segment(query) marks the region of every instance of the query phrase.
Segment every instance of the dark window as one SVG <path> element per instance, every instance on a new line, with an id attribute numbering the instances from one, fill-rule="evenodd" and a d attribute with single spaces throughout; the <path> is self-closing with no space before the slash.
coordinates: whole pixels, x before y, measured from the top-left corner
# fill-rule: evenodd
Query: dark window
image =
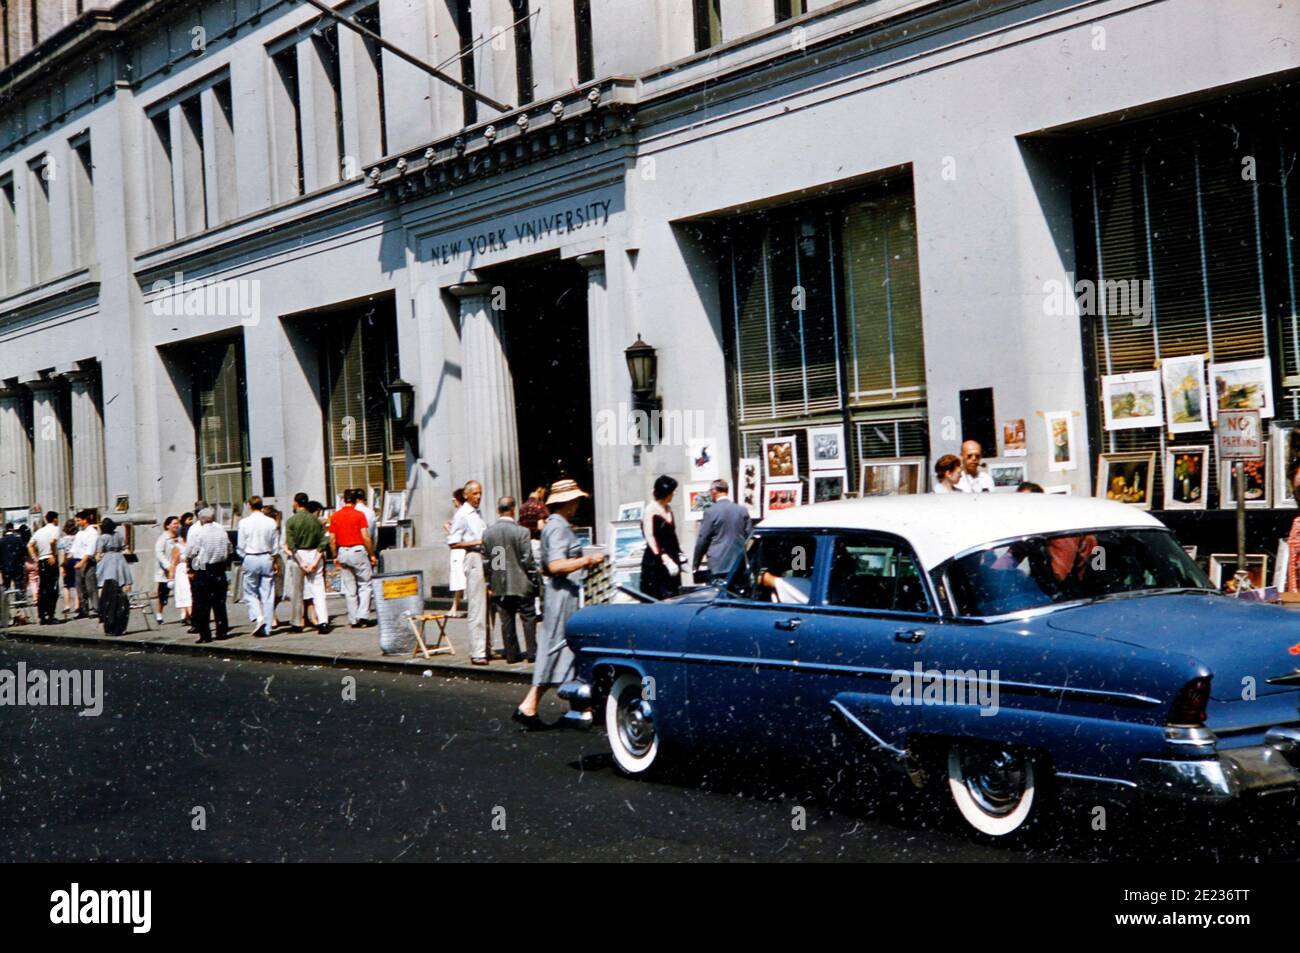
<path id="1" fill-rule="evenodd" d="M 192 354 L 194 411 L 198 452 L 198 497 L 212 503 L 232 507 L 246 499 L 250 491 L 251 471 L 247 432 L 246 379 L 242 341 L 236 338 L 197 346 Z"/>
<path id="2" fill-rule="evenodd" d="M 928 455 L 925 399 L 925 369 L 915 217 L 910 176 L 898 176 L 850 196 L 760 213 L 728 224 L 728 253 L 720 265 L 723 276 L 722 305 L 730 320 L 726 333 L 731 379 L 732 418 L 740 425 L 736 443 L 742 457 L 757 457 L 764 437 L 793 436 L 797 442 L 801 476 L 807 476 L 806 427 L 843 425 L 849 445 L 847 485 L 860 475 L 860 464 L 867 460 Z"/>
<path id="3" fill-rule="evenodd" d="M 529 7 L 529 0 L 511 0 L 515 21 L 513 27 L 515 44 L 517 85 L 518 89 L 518 106 L 532 101 L 534 86 L 532 63 L 531 34 L 531 21 Z"/>
<path id="4" fill-rule="evenodd" d="M 832 605 L 871 610 L 916 613 L 929 613 L 930 608 L 920 570 L 910 550 L 892 541 L 856 534 L 839 537 L 834 542 L 827 602 Z"/>
<path id="5" fill-rule="evenodd" d="M 388 414 L 387 383 L 397 377 L 396 320 L 391 301 L 331 319 L 329 341 L 322 348 L 321 378 L 324 392 L 328 484 L 332 499 L 348 488 L 400 490 L 406 488 L 405 453 L 400 434 Z"/>
<path id="6" fill-rule="evenodd" d="M 288 113 L 287 118 L 293 125 L 295 147 L 293 172 L 295 183 L 296 194 L 301 195 L 304 191 L 303 167 L 304 163 L 303 135 L 296 49 L 292 45 L 274 57 L 274 62 L 278 76 L 283 86 L 283 104 Z"/>
<path id="7" fill-rule="evenodd" d="M 799 16 L 806 12 L 805 6 L 805 0 L 776 0 L 775 5 L 775 16 L 776 22 L 781 22 Z"/>
<path id="8" fill-rule="evenodd" d="M 753 536 L 746 547 L 744 558 L 739 560 L 727 589 L 732 595 L 756 601 L 795 604 L 805 604 L 811 601 L 811 591 L 817 540 L 813 535 L 793 533 L 766 533 Z"/>
<path id="9" fill-rule="evenodd" d="M 594 55 L 590 0 L 574 0 L 575 33 L 578 81 L 579 85 L 588 82 L 594 78 Z"/>
<path id="10" fill-rule="evenodd" d="M 719 44 L 722 39 L 720 4 L 721 0 L 694 0 L 694 13 L 695 43 L 697 52 L 710 48 Z"/>
<path id="11" fill-rule="evenodd" d="M 1300 216 L 1300 194 L 1293 171 L 1300 156 L 1300 125 L 1296 121 L 1300 87 L 1295 87 L 1095 131 L 1071 148 L 1071 166 L 1077 168 L 1075 230 L 1081 280 L 1062 303 L 1077 306 L 1088 355 L 1088 379 L 1093 382 L 1093 445 L 1104 452 L 1167 451 L 1207 442 L 1204 432 L 1170 437 L 1162 427 L 1104 431 L 1100 412 L 1101 376 L 1147 371 L 1169 359 L 1205 355 L 1211 364 L 1265 358 L 1272 364 L 1275 416 L 1288 419 L 1300 415 L 1300 263 L 1294 239 Z M 1208 491 L 1212 508 L 1218 494 L 1218 467 L 1211 467 Z M 1165 474 L 1157 468 L 1154 499 L 1162 499 Z M 1206 380 L 1212 417 L 1217 396 L 1214 380 Z M 1189 388 L 1199 387 L 1199 380 L 1189 376 Z"/>
<path id="12" fill-rule="evenodd" d="M 461 82 L 471 88 L 475 88 L 475 77 L 473 56 L 470 50 L 473 44 L 473 29 L 471 4 L 470 0 L 455 0 L 455 16 L 460 54 Z M 477 103 L 473 96 L 463 92 L 463 119 L 466 126 L 475 124 L 477 116 Z"/>

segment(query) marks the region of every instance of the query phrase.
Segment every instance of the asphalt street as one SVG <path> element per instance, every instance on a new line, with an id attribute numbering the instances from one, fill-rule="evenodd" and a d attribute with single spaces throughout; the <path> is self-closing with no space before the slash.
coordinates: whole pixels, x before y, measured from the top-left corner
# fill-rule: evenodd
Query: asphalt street
<path id="1" fill-rule="evenodd" d="M 1293 801 L 1215 815 L 1107 806 L 1105 830 L 1096 830 L 1096 805 L 1065 801 L 1042 828 L 1017 845 L 977 843 L 941 810 L 893 783 L 856 792 L 841 778 L 803 776 L 766 764 L 760 752 L 743 752 L 733 766 L 692 765 L 654 783 L 624 779 L 611 767 L 603 731 L 520 733 L 508 719 L 522 688 L 479 680 L 0 641 L 0 668 L 102 669 L 105 707 L 97 718 L 68 707 L 0 707 L 0 861 L 157 860 L 253 861 L 612 860 L 849 860 L 853 861 L 1294 860 L 1300 857 L 1300 830 Z M 543 715 L 557 718 L 562 708 L 553 702 Z"/>

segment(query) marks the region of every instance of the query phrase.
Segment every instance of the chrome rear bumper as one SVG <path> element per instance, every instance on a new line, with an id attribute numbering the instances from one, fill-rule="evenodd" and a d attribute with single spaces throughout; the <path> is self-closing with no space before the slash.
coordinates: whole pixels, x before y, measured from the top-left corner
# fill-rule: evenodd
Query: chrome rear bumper
<path id="1" fill-rule="evenodd" d="M 1293 727 L 1274 727 L 1267 732 L 1262 745 L 1220 751 L 1201 759 L 1140 759 L 1138 767 L 1138 786 L 1142 793 L 1215 802 L 1227 801 L 1243 795 L 1275 793 L 1300 790 L 1300 729 Z"/>

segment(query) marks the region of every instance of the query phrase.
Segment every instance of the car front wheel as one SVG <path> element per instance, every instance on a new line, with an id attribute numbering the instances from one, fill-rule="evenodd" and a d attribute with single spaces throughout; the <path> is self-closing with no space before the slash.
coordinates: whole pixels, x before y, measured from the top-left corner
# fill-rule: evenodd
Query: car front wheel
<path id="1" fill-rule="evenodd" d="M 955 806 L 964 820 L 980 833 L 992 837 L 1006 836 L 1023 827 L 1030 818 L 1035 805 L 1036 783 L 1034 762 L 1025 753 L 1001 745 L 954 741 L 949 745 L 947 761 L 948 786 Z"/>
<path id="2" fill-rule="evenodd" d="M 619 770 L 628 775 L 645 775 L 655 764 L 659 754 L 660 736 L 656 723 L 653 703 L 645 698 L 642 679 L 629 671 L 617 674 L 610 688 L 606 702 L 606 727 L 614 760 Z"/>

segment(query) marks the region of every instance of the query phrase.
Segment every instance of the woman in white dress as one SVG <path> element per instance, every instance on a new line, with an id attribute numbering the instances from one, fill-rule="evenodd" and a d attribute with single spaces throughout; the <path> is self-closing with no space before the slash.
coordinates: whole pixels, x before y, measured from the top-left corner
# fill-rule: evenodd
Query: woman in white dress
<path id="1" fill-rule="evenodd" d="M 181 527 L 179 533 L 179 544 L 174 548 L 169 576 L 170 588 L 173 596 L 174 606 L 182 611 L 182 620 L 191 628 L 192 593 L 190 584 L 188 563 L 185 557 L 185 542 L 194 518 L 193 513 L 184 513 L 181 518 Z"/>
<path id="2" fill-rule="evenodd" d="M 451 549 L 450 554 L 449 579 L 449 589 L 453 599 L 450 613 L 452 617 L 460 617 L 460 603 L 461 597 L 466 587 L 466 579 L 464 565 L 466 550 L 462 549 Z M 458 488 L 453 491 L 453 499 L 456 511 L 465 502 L 462 488 Z M 448 521 L 443 524 L 445 529 L 450 532 L 452 522 Z"/>

